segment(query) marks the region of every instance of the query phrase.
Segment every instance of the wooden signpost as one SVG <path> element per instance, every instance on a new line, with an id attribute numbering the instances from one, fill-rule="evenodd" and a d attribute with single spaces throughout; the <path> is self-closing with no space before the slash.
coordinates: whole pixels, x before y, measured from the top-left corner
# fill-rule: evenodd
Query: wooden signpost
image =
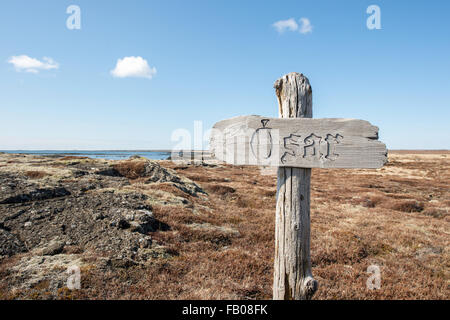
<path id="1" fill-rule="evenodd" d="M 378 140 L 378 128 L 363 120 L 349 119 L 312 119 L 312 90 L 308 80 L 303 74 L 290 73 L 277 80 L 274 85 L 279 105 L 279 118 L 271 118 L 256 116 L 242 116 L 218 122 L 213 128 L 211 136 L 210 147 L 212 155 L 218 159 L 234 165 L 257 165 L 278 167 L 275 243 L 273 298 L 278 300 L 287 299 L 311 299 L 318 287 L 318 282 L 312 277 L 310 255 L 310 186 L 311 168 L 380 168 L 387 162 L 387 147 Z"/>

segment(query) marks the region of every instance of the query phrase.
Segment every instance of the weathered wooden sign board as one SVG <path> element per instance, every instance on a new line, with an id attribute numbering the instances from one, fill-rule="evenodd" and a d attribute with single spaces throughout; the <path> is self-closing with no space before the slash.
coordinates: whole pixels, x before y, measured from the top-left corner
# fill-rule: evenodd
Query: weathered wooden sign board
<path id="1" fill-rule="evenodd" d="M 275 222 L 275 249 L 273 295 L 273 299 L 311 299 L 318 287 L 318 282 L 312 277 L 310 253 L 310 186 L 311 168 L 380 168 L 387 162 L 387 147 L 378 140 L 378 128 L 363 120 L 349 119 L 312 119 L 312 90 L 308 80 L 303 74 L 290 73 L 277 80 L 274 85 L 279 105 L 279 115 L 281 119 L 256 116 L 242 116 L 218 122 L 212 129 L 210 147 L 212 155 L 218 159 L 234 165 L 261 165 L 278 167 L 277 198 Z"/>
<path id="2" fill-rule="evenodd" d="M 387 153 L 386 146 L 378 140 L 378 128 L 363 120 L 349 119 L 321 119 L 293 118 L 289 119 L 267 118 L 256 116 L 242 116 L 218 122 L 213 128 L 210 146 L 212 154 L 218 159 L 236 165 L 269 165 L 279 167 L 326 168 L 381 168 L 387 160 Z"/>

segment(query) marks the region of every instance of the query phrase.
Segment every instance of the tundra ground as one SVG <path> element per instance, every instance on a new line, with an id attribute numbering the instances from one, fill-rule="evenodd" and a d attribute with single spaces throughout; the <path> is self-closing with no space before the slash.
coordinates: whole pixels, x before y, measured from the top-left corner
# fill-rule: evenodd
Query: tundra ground
<path id="1" fill-rule="evenodd" d="M 0 299 L 270 299 L 272 294 L 276 189 L 276 173 L 255 167 L 179 164 L 168 161 L 153 162 L 140 158 L 123 161 L 110 161 L 74 158 L 55 158 L 0 154 Z M 449 299 L 450 166 L 450 153 L 446 151 L 432 152 L 403 152 L 389 152 L 389 164 L 378 170 L 333 170 L 313 169 L 311 183 L 311 247 L 312 271 L 320 286 L 314 299 Z M 81 289 L 67 289 L 67 268 L 74 265 L 80 267 Z M 371 264 L 380 267 L 381 288 L 370 291 L 365 284 L 371 274 L 366 271 Z"/>

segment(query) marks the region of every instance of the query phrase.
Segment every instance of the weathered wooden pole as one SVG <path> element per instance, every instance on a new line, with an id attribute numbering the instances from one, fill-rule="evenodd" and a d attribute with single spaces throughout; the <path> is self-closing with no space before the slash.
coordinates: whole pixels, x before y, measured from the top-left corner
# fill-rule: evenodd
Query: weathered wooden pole
<path id="1" fill-rule="evenodd" d="M 310 186 L 311 168 L 278 167 L 278 174 L 275 237 L 275 250 L 273 296 L 274 300 L 306 300 L 311 298 L 317 290 L 318 284 L 312 276 L 310 254 Z M 303 74 L 295 73 L 289 73 L 276 81 L 274 85 L 279 105 L 279 118 L 312 118 L 312 91 L 309 81 Z"/>
<path id="2" fill-rule="evenodd" d="M 211 133 L 210 145 L 211 153 L 215 158 L 234 165 L 268 165 L 278 167 L 275 243 L 273 299 L 311 299 L 319 286 L 312 276 L 310 254 L 310 188 L 311 168 L 380 168 L 387 162 L 387 152 L 386 145 L 378 140 L 378 127 L 371 125 L 368 121 L 355 119 L 312 119 L 312 91 L 308 80 L 303 74 L 290 73 L 277 80 L 274 85 L 279 105 L 279 118 L 270 118 L 258 116 L 242 116 L 220 121 L 215 124 Z"/>

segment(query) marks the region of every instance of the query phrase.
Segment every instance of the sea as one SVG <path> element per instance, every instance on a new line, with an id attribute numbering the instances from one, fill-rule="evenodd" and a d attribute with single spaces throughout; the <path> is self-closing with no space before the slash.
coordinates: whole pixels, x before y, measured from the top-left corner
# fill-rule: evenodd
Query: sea
<path id="1" fill-rule="evenodd" d="M 68 150 L 0 150 L 0 152 L 8 153 L 21 154 L 33 155 L 50 156 L 56 157 L 63 156 L 73 156 L 94 158 L 99 159 L 116 160 L 127 159 L 134 155 L 145 157 L 152 160 L 165 160 L 171 155 L 171 151 L 165 150 L 100 150 L 96 151 Z"/>

